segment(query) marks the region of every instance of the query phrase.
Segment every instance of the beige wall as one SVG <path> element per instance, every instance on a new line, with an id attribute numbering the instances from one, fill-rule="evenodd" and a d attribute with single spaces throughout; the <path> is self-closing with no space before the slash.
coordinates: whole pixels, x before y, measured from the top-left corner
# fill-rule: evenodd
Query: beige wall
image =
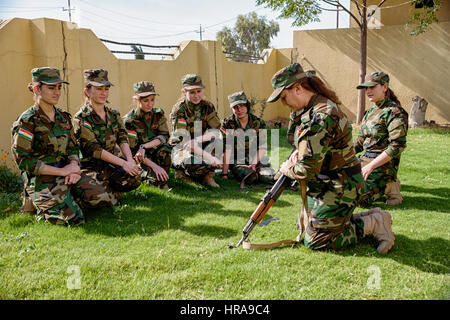
<path id="1" fill-rule="evenodd" d="M 226 59 L 222 52 L 220 44 L 214 41 L 193 41 L 182 43 L 180 51 L 176 53 L 175 59 L 162 61 L 150 60 L 133 60 L 117 59 L 90 29 L 77 29 L 75 24 L 51 19 L 39 19 L 29 20 L 16 18 L 0 25 L 0 63 L 4 76 L 0 78 L 0 90 L 2 98 L 2 116 L 0 120 L 0 156 L 7 156 L 6 162 L 11 166 L 12 160 L 10 153 L 10 129 L 14 120 L 33 103 L 32 94 L 25 88 L 31 80 L 30 70 L 35 67 L 48 66 L 60 68 L 61 76 L 71 84 L 64 87 L 58 106 L 75 114 L 83 102 L 83 69 L 103 68 L 108 70 L 110 80 L 114 85 L 110 91 L 109 104 L 123 115 L 132 108 L 133 83 L 143 80 L 153 81 L 159 94 L 155 105 L 164 109 L 167 115 L 180 96 L 181 84 L 181 77 L 188 73 L 197 73 L 201 75 L 206 88 L 204 92 L 207 99 L 214 103 L 221 118 L 231 114 L 227 98 L 229 94 L 239 90 L 244 90 L 248 96 L 260 100 L 267 98 L 272 92 L 270 81 L 273 74 L 291 61 L 291 49 L 269 50 L 266 60 L 257 64 L 233 62 Z M 288 109 L 276 103 L 266 106 L 263 119 L 268 120 L 278 117 L 280 109 Z M 260 114 L 260 104 L 255 107 L 255 114 Z"/>
<path id="2" fill-rule="evenodd" d="M 0 65 L 3 75 L 0 79 L 0 93 L 2 97 L 2 116 L 0 120 L 0 163 L 13 164 L 10 152 L 10 130 L 12 122 L 34 102 L 26 87 L 31 80 L 30 69 L 40 66 L 52 66 L 60 69 L 62 77 L 71 83 L 64 87 L 58 106 L 74 114 L 83 103 L 83 69 L 104 68 L 108 70 L 110 79 L 115 85 L 110 91 L 110 105 L 123 115 L 132 108 L 133 83 L 143 80 L 154 81 L 159 95 L 155 105 L 164 109 L 167 115 L 180 96 L 181 77 L 187 73 L 200 73 L 206 86 L 205 95 L 216 107 L 220 118 L 232 114 L 226 97 L 231 93 L 243 89 L 251 99 L 261 100 L 267 98 L 272 91 L 270 79 L 277 70 L 295 61 L 299 62 L 307 69 L 315 69 L 328 86 L 337 92 L 343 103 L 343 108 L 354 121 L 357 101 L 356 86 L 358 82 L 359 66 L 359 30 L 354 28 L 348 29 L 304 31 L 294 31 L 293 36 L 293 49 L 270 49 L 264 60 L 257 64 L 233 62 L 226 59 L 219 44 L 214 41 L 191 41 L 182 43 L 173 60 L 158 61 L 154 60 L 133 60 L 117 59 L 90 29 L 77 29 L 76 25 L 57 20 L 47 19 L 26 20 L 16 18 L 0 25 Z M 450 21 L 433 25 L 427 33 L 418 37 L 410 37 L 403 26 L 389 26 L 368 31 L 368 71 L 383 70 L 390 74 L 392 87 L 406 109 L 410 110 L 412 97 L 417 94 L 429 101 L 427 120 L 432 119 L 440 123 L 450 123 L 450 97 L 448 67 L 450 63 Z M 289 109 L 278 102 L 267 106 L 264 113 L 265 120 L 289 116 Z M 261 106 L 257 105 L 254 112 L 259 116 Z"/>
<path id="3" fill-rule="evenodd" d="M 415 12 L 419 12 L 425 9 L 415 9 L 411 7 L 409 3 L 405 4 L 407 1 L 403 0 L 387 0 L 381 7 L 379 14 L 379 21 L 381 22 L 381 26 L 406 24 L 410 18 Z M 441 0 L 441 7 L 436 14 L 437 18 L 439 22 L 443 22 L 450 21 L 450 1 L 446 0 Z M 367 7 L 379 5 L 380 0 L 367 0 Z M 351 12 L 355 14 L 358 18 L 358 12 L 354 2 L 351 2 Z M 350 19 L 350 27 L 357 27 L 356 22 L 352 19 Z"/>
<path id="4" fill-rule="evenodd" d="M 450 92 L 449 88 L 450 78 L 449 66 L 450 62 L 450 22 L 443 22 L 431 26 L 427 33 L 417 37 L 409 35 L 403 26 L 387 26 L 380 29 L 373 29 L 368 31 L 368 40 L 367 73 L 379 70 L 387 72 L 391 77 L 390 85 L 408 112 L 412 105 L 412 98 L 416 95 L 423 97 L 429 102 L 426 116 L 427 120 L 434 120 L 440 123 L 450 123 Z M 294 31 L 294 47 L 297 51 L 298 56 L 297 60 L 305 67 L 317 70 L 322 79 L 326 80 L 327 84 L 336 91 L 351 119 L 355 119 L 357 100 L 357 92 L 355 88 L 359 80 L 359 71 L 360 51 L 359 47 L 360 31 L 356 28 L 349 29 L 301 31 Z M 367 99 L 366 105 L 370 105 Z"/>

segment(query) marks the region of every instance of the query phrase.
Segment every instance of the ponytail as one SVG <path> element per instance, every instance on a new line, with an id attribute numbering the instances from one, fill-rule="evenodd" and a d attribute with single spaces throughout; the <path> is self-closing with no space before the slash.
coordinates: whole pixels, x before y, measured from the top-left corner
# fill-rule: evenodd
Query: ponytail
<path id="1" fill-rule="evenodd" d="M 390 99 L 390 100 L 394 102 L 398 105 L 401 106 L 401 104 L 397 97 L 394 93 L 392 89 L 388 88 L 386 92 L 386 97 Z"/>
<path id="2" fill-rule="evenodd" d="M 337 95 L 334 91 L 328 88 L 321 79 L 314 75 L 310 75 L 310 76 L 298 80 L 298 83 L 305 89 L 323 96 L 337 104 L 337 105 L 342 104 Z"/>

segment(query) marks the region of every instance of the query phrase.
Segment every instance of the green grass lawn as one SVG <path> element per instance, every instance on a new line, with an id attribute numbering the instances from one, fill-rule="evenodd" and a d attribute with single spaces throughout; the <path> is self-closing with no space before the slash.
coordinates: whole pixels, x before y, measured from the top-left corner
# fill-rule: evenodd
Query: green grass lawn
<path id="1" fill-rule="evenodd" d="M 76 228 L 54 226 L 18 212 L 18 194 L 0 194 L 0 299 L 296 299 L 450 299 L 449 173 L 450 163 L 450 132 L 427 129 L 414 129 L 409 131 L 408 146 L 403 155 L 399 175 L 402 183 L 403 205 L 390 208 L 380 202 L 380 207 L 389 211 L 393 217 L 393 229 L 396 235 L 395 245 L 387 255 L 378 255 L 374 239 L 364 239 L 355 246 L 339 252 L 329 251 L 312 251 L 301 245 L 295 247 L 287 246 L 267 251 L 248 251 L 241 248 L 230 250 L 226 245 L 235 243 L 241 238 L 241 230 L 264 194 L 265 190 L 247 190 L 238 192 L 238 182 L 215 179 L 223 188 L 214 190 L 174 181 L 172 176 L 170 193 L 146 185 L 125 195 L 120 205 L 112 209 L 86 213 L 88 223 Z M 280 218 L 264 227 L 256 226 L 250 237 L 253 242 L 271 242 L 296 236 L 295 222 L 302 198 L 298 192 L 286 191 L 265 218 Z M 281 131 L 280 159 L 288 156 L 290 149 L 285 140 L 286 129 Z"/>

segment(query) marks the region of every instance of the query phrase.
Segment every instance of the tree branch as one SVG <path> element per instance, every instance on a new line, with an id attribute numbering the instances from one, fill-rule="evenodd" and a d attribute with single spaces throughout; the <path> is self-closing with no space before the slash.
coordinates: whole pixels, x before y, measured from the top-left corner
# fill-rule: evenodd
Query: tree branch
<path id="1" fill-rule="evenodd" d="M 361 8 L 360 10 L 359 4 L 357 0 L 352 0 L 350 1 L 354 2 L 358 11 L 360 16 L 362 15 Z"/>
<path id="2" fill-rule="evenodd" d="M 361 29 L 362 29 L 362 25 L 358 18 L 349 10 L 342 5 L 339 1 L 335 1 L 335 3 L 332 3 L 328 0 L 321 0 L 327 3 L 335 6 L 340 7 L 352 17 L 356 22 Z M 361 12 L 360 15 L 361 16 L 362 16 Z"/>
<path id="3" fill-rule="evenodd" d="M 381 0 L 380 2 L 374 10 L 368 14 L 368 21 L 372 15 L 376 12 L 376 10 L 382 6 L 386 0 Z"/>

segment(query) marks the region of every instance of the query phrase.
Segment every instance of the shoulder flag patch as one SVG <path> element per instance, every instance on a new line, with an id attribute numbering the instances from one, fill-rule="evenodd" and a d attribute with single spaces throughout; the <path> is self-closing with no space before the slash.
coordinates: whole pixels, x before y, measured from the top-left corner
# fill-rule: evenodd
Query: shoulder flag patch
<path id="1" fill-rule="evenodd" d="M 187 126 L 187 123 L 185 119 L 178 119 L 177 124 Z"/>
<path id="2" fill-rule="evenodd" d="M 294 119 L 294 114 L 292 111 L 290 114 L 290 120 L 293 121 Z"/>
<path id="3" fill-rule="evenodd" d="M 127 136 L 131 138 L 137 138 L 137 132 L 129 130 L 127 130 Z"/>
<path id="4" fill-rule="evenodd" d="M 92 130 L 92 127 L 90 123 L 86 121 L 84 121 L 83 124 L 83 126 L 91 130 Z"/>
<path id="5" fill-rule="evenodd" d="M 227 133 L 226 129 L 222 126 L 221 125 L 220 130 L 224 135 L 227 135 Z"/>
<path id="6" fill-rule="evenodd" d="M 20 128 L 18 132 L 19 135 L 30 141 L 32 140 L 34 135 L 30 132 L 22 128 Z"/>

